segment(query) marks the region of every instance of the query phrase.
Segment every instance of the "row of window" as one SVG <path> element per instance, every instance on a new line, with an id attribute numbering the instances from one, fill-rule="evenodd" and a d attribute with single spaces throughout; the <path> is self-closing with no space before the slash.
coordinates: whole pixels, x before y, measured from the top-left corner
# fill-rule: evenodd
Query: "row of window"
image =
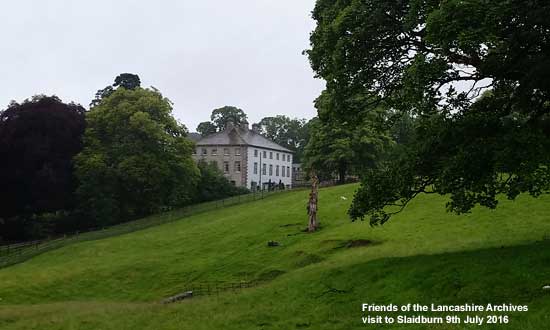
<path id="1" fill-rule="evenodd" d="M 282 161 L 291 162 L 291 155 L 283 154 L 282 155 Z M 223 151 L 223 155 L 225 156 L 229 156 L 230 154 L 230 148 L 224 148 Z M 213 156 L 217 156 L 218 154 L 218 150 L 217 148 L 213 148 L 212 150 L 211 148 L 211 155 Z M 201 155 L 203 156 L 207 156 L 208 152 L 207 148 L 202 148 L 201 151 Z M 236 156 L 240 156 L 241 154 L 241 148 L 235 148 L 234 152 Z M 280 160 L 280 153 L 276 152 L 278 153 L 275 153 L 275 158 L 276 160 Z M 258 157 L 259 153 L 259 152 L 256 148 L 254 151 L 254 157 Z M 271 150 L 269 153 L 269 159 L 273 159 L 274 155 L 274 154 Z M 267 151 L 263 150 L 263 158 L 266 159 L 267 157 Z M 193 154 L 196 154 L 196 150 L 194 150 Z"/>
<path id="2" fill-rule="evenodd" d="M 201 150 L 201 154 L 202 156 L 206 156 L 208 155 L 208 151 L 207 148 L 202 148 Z M 230 149 L 228 148 L 224 148 L 223 151 L 223 155 L 225 156 L 229 156 L 230 154 Z M 218 155 L 218 151 L 217 148 L 213 148 L 211 151 L 211 155 L 213 156 L 217 156 Z M 241 154 L 241 149 L 239 148 L 235 148 L 235 154 L 236 156 L 240 156 Z M 196 151 L 194 151 L 194 154 L 196 154 Z"/>
<path id="3" fill-rule="evenodd" d="M 281 176 L 284 177 L 290 177 L 291 173 L 290 167 L 288 166 L 282 166 L 276 165 L 275 168 L 275 176 L 277 176 L 278 177 L 280 172 L 279 171 L 281 168 Z M 263 175 L 267 175 L 267 164 L 262 164 L 262 173 Z M 254 164 L 253 174 L 258 174 L 258 164 L 256 161 Z M 269 164 L 269 175 L 273 177 L 273 165 Z"/>
<path id="4" fill-rule="evenodd" d="M 289 166 L 283 166 L 275 165 L 275 176 L 287 177 L 291 177 L 291 171 Z M 241 172 L 241 161 L 234 161 L 234 172 L 239 173 Z M 224 173 L 230 173 L 230 166 L 229 161 L 223 161 L 223 169 Z M 267 176 L 267 164 L 262 164 L 262 174 Z M 269 164 L 269 176 L 273 176 L 274 165 Z M 259 163 L 255 162 L 253 172 L 254 174 L 258 174 L 258 164 Z M 211 164 L 217 166 L 217 161 L 212 161 Z"/>
<path id="5" fill-rule="evenodd" d="M 230 166 L 229 161 L 224 161 L 223 164 L 223 169 L 224 173 L 229 173 L 230 171 Z M 239 161 L 235 161 L 234 164 L 234 172 L 241 172 L 241 162 Z M 210 164 L 215 165 L 217 168 L 218 162 L 216 161 L 211 161 Z"/>
<path id="6" fill-rule="evenodd" d="M 286 154 L 282 154 L 282 160 L 285 161 L 291 162 L 291 156 Z M 254 151 L 254 157 L 258 157 L 259 152 L 258 151 L 256 148 Z M 267 151 L 263 151 L 263 157 L 264 159 L 267 158 Z M 276 156 L 276 160 L 280 160 L 280 153 L 276 153 L 275 156 Z M 273 152 L 270 151 L 269 154 L 269 159 L 273 159 Z"/>

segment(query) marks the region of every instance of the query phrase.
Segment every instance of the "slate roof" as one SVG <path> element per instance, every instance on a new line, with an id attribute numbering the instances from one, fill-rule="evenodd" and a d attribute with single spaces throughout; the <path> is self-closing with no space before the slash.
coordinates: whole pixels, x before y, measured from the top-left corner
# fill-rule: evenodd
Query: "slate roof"
<path id="1" fill-rule="evenodd" d="M 206 136 L 197 141 L 197 146 L 218 145 L 244 145 L 292 153 L 294 152 L 277 144 L 254 131 L 247 128 L 236 126 L 230 127 L 223 131 Z"/>
<path id="2" fill-rule="evenodd" d="M 199 141 L 202 137 L 201 134 L 194 132 L 190 132 L 192 133 L 188 133 L 187 137 L 191 140 L 195 142 Z"/>

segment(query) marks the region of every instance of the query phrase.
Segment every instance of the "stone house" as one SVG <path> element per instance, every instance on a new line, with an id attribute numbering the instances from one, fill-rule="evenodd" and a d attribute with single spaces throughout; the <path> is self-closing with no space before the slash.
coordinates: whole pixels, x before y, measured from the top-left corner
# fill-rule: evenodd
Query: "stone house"
<path id="1" fill-rule="evenodd" d="M 214 164 L 222 171 L 227 179 L 237 186 L 245 187 L 252 190 L 267 189 L 270 183 L 275 185 L 284 184 L 286 188 L 292 188 L 292 168 L 293 152 L 277 144 L 258 133 L 248 128 L 248 124 L 238 125 L 229 122 L 225 130 L 201 138 L 196 141 L 196 147 L 193 157 L 197 162 L 202 161 Z"/>

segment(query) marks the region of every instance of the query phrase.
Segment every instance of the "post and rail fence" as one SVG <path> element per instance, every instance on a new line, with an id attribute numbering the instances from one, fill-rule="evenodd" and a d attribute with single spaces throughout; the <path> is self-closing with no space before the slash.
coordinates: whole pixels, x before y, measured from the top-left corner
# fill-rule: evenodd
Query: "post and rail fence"
<path id="1" fill-rule="evenodd" d="M 219 281 L 199 282 L 190 283 L 184 286 L 185 289 L 179 294 L 163 299 L 161 302 L 165 304 L 174 303 L 182 300 L 200 296 L 218 296 L 225 293 L 236 293 L 244 289 L 256 287 L 265 282 L 260 280 L 252 280 L 250 281 L 226 282 Z"/>

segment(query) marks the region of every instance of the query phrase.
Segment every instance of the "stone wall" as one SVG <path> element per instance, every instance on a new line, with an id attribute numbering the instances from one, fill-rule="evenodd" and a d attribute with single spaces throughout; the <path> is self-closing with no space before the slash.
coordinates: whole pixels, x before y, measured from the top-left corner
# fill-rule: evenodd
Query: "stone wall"
<path id="1" fill-rule="evenodd" d="M 218 167 L 220 170 L 228 180 L 234 182 L 236 186 L 242 186 L 246 187 L 247 179 L 247 147 L 238 145 L 219 145 L 215 146 L 196 146 L 196 154 L 192 155 L 195 161 L 206 161 L 207 163 L 216 162 Z M 228 172 L 225 171 L 224 166 L 224 162 L 228 162 L 229 168 Z M 236 171 L 236 161 L 240 162 L 240 171 Z M 228 149 L 228 154 L 227 156 L 223 150 Z M 206 151 L 206 155 L 202 153 L 204 148 Z M 239 154 L 235 151 L 239 149 Z"/>

